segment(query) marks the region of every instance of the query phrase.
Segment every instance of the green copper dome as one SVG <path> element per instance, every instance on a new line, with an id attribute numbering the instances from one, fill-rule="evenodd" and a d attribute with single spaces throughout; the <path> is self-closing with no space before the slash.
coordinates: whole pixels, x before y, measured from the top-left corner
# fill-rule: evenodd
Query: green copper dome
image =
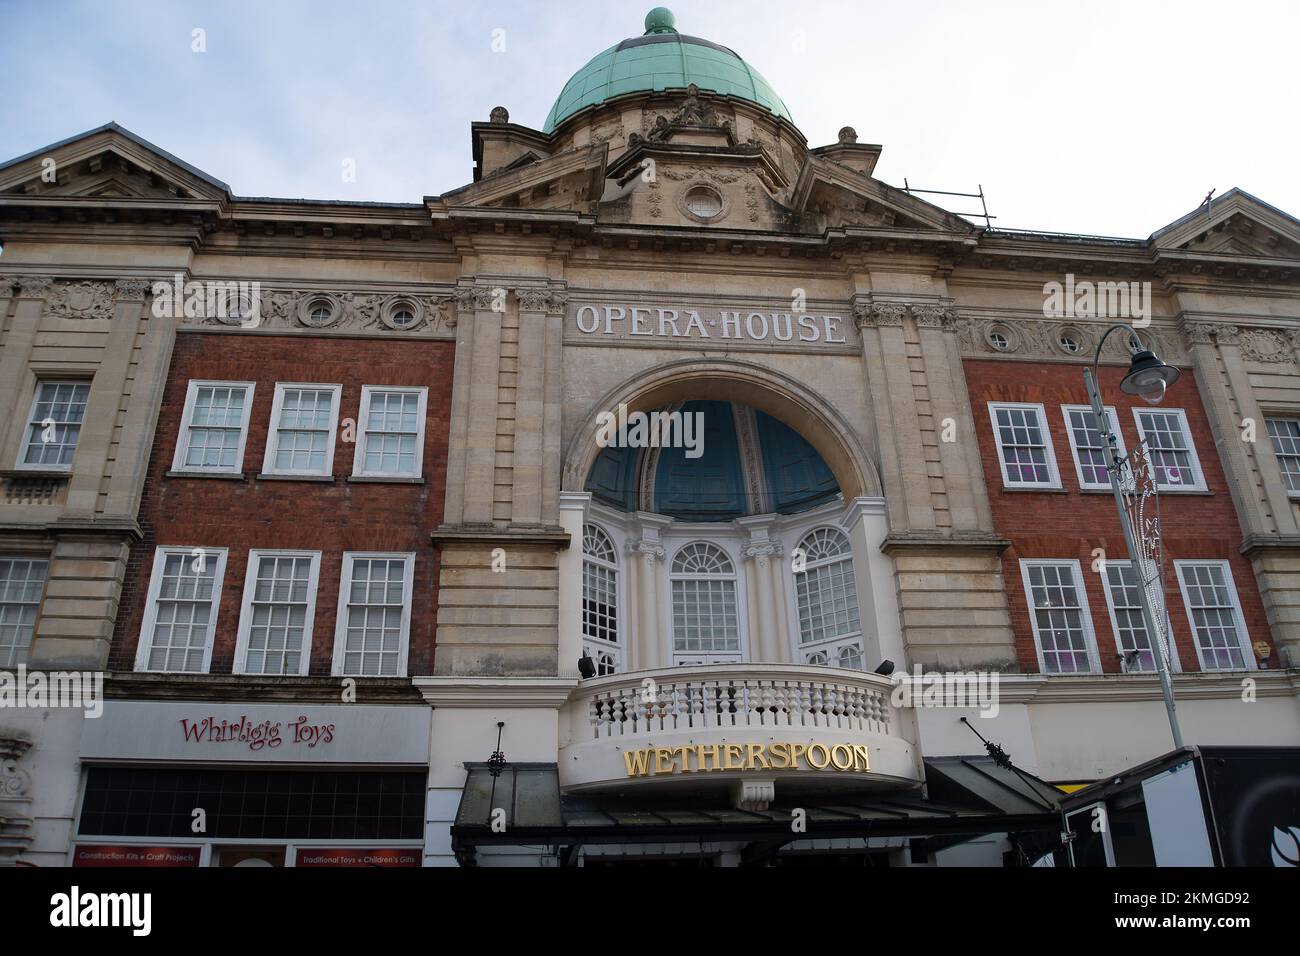
<path id="1" fill-rule="evenodd" d="M 706 40 L 677 33 L 673 14 L 664 7 L 656 7 L 646 17 L 646 32 L 643 36 L 625 40 L 599 54 L 573 75 L 561 92 L 545 122 L 543 131 L 549 133 L 565 119 L 586 107 L 623 94 L 686 87 L 693 83 L 701 89 L 739 97 L 764 107 L 779 117 L 791 120 L 789 110 L 765 79 L 732 50 Z"/>

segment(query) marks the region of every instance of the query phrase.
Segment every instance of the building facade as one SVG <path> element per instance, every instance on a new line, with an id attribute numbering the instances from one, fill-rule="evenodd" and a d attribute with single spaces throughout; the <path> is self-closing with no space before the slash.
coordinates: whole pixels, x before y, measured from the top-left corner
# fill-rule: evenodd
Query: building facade
<path id="1" fill-rule="evenodd" d="M 1030 834 L 1057 827 L 1051 793 L 1132 767 L 1171 748 L 1154 662 L 1082 378 L 1104 331 L 1123 320 L 1183 375 L 1160 405 L 1136 404 L 1118 389 L 1131 353 L 1117 334 L 1101 353 L 1103 394 L 1124 447 L 1147 443 L 1157 478 L 1175 692 L 1186 739 L 1202 745 L 1300 745 L 1300 526 L 1299 221 L 1235 189 L 1142 241 L 981 228 L 872 176 L 881 151 L 845 126 L 835 144 L 810 148 L 773 88 L 731 49 L 677 31 L 670 13 L 656 8 L 640 35 L 605 50 L 572 77 L 540 130 L 515 123 L 501 106 L 472 128 L 473 183 L 409 205 L 250 199 L 113 124 L 0 166 L 4 388 L 10 392 L 3 621 L 20 621 L 9 641 L 33 665 L 106 671 L 104 714 L 56 735 L 0 716 L 26 821 L 15 853 L 23 862 L 115 862 L 151 855 L 189 864 L 611 864 L 648 862 L 904 865 L 1024 862 L 1045 850 Z M 942 702 L 903 693 L 901 673 L 979 674 L 988 698 Z M 1025 775 L 1011 780 L 980 738 L 999 745 Z M 38 502 L 11 496 L 37 479 L 56 489 Z M 30 448 L 59 466 L 27 473 Z M 51 415 L 59 440 L 32 446 Z"/>

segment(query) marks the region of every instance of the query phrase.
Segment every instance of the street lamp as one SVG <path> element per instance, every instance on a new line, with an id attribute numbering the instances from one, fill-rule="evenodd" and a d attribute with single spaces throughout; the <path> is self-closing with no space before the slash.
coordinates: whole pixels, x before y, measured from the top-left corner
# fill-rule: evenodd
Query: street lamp
<path id="1" fill-rule="evenodd" d="M 1099 388 L 1098 368 L 1102 349 L 1110 334 L 1121 329 L 1127 331 L 1136 347 L 1133 351 L 1130 370 L 1121 383 L 1121 391 L 1138 396 L 1154 406 L 1162 401 L 1168 387 L 1179 378 L 1179 370 L 1165 363 L 1144 346 L 1138 333 L 1129 325 L 1119 322 L 1106 331 L 1098 344 L 1091 369 L 1084 369 L 1084 378 L 1099 435 L 1104 436 L 1110 451 L 1111 465 L 1107 468 L 1127 549 L 1138 579 L 1144 623 L 1150 641 L 1175 747 L 1181 750 L 1183 743 L 1177 717 L 1165 641 L 1173 639 L 1171 635 L 1162 640 L 1151 598 L 1150 588 L 1153 580 L 1159 580 L 1160 570 L 1158 565 L 1148 572 L 1148 560 L 1157 544 L 1158 524 L 1144 529 L 1140 539 L 1133 526 L 1121 481 L 1121 472 L 1128 467 L 1133 481 L 1133 495 L 1146 493 L 1138 486 L 1141 478 L 1130 460 L 1120 456 L 1116 431 L 1107 419 Z M 1143 468 L 1150 469 L 1150 463 L 1143 457 Z M 1148 573 L 1155 573 L 1153 579 L 1147 577 Z"/>

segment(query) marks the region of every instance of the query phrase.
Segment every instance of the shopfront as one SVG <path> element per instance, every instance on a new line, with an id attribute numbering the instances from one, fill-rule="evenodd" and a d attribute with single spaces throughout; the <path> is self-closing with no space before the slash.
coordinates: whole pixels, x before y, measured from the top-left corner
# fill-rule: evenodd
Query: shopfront
<path id="1" fill-rule="evenodd" d="M 111 701 L 100 720 L 89 723 L 81 744 L 82 775 L 73 843 L 68 862 L 75 866 L 204 866 L 395 867 L 420 865 L 423 845 L 430 713 L 427 707 L 409 706 Z"/>

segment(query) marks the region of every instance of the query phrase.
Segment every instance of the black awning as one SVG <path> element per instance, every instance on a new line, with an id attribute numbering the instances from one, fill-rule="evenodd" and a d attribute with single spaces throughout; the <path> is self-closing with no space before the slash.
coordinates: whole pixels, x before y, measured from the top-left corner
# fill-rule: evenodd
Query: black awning
<path id="1" fill-rule="evenodd" d="M 931 798 L 951 801 L 966 806 L 973 806 L 1007 814 L 1058 813 L 1065 794 L 1048 783 L 1011 765 L 1000 765 L 988 755 L 925 758 L 927 789 Z"/>
<path id="2" fill-rule="evenodd" d="M 697 795 L 687 799 L 647 793 L 634 799 L 609 795 L 561 794 L 556 763 L 504 764 L 495 778 L 487 763 L 466 763 L 468 776 L 451 832 L 453 848 L 463 863 L 471 860 L 475 846 L 541 844 L 567 848 L 581 845 L 676 842 L 788 842 L 798 839 L 830 839 L 884 837 L 971 837 L 991 833 L 1060 830 L 1059 812 L 1049 796 L 1056 790 L 1037 778 L 996 767 L 988 757 L 968 757 L 935 773 L 941 787 L 963 798 L 959 803 L 928 799 L 916 790 L 885 794 L 875 791 L 827 793 L 820 799 L 777 800 L 766 811 L 739 810 Z M 806 813 L 807 831 L 797 835 L 791 831 L 794 810 Z"/>

